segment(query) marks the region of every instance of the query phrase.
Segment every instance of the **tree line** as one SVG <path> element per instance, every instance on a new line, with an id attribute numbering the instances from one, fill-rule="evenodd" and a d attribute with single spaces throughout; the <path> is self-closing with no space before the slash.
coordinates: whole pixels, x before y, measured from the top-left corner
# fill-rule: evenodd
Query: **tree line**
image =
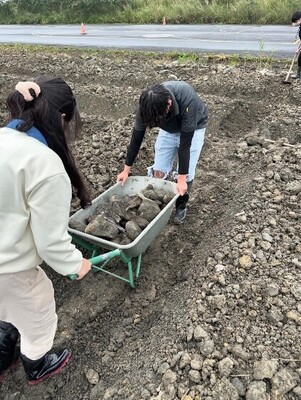
<path id="1" fill-rule="evenodd" d="M 263 24 L 290 24 L 292 13 L 301 9 L 301 3 L 297 0 L 187 0 L 0 0 L 0 24 L 53 24 L 58 23 L 71 24 L 84 22 L 89 23 L 161 23 L 164 16 L 168 23 L 180 23 L 184 24 L 199 23 Z"/>

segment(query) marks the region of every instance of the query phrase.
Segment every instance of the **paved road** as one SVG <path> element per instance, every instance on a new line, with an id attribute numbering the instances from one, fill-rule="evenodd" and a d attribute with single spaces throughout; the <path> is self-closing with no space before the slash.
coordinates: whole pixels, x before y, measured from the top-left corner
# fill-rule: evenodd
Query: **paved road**
<path id="1" fill-rule="evenodd" d="M 294 42 L 296 37 L 297 27 L 276 25 L 272 26 L 241 25 L 114 25 L 85 25 L 87 35 L 80 35 L 80 25 L 1 25 L 0 42 L 5 43 L 19 43 L 81 47 L 119 49 L 130 49 L 154 51 L 160 51 L 175 50 L 189 52 L 221 53 L 225 54 L 234 53 L 242 55 L 250 54 L 255 55 L 266 55 L 274 57 L 291 57 L 297 46 Z"/>

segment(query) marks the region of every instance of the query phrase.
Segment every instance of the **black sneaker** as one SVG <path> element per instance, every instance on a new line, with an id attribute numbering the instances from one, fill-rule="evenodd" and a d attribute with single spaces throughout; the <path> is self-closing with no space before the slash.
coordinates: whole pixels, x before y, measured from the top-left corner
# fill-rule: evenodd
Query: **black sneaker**
<path id="1" fill-rule="evenodd" d="M 174 219 L 174 223 L 179 225 L 183 223 L 186 217 L 187 211 L 187 207 L 180 207 L 176 208 L 175 218 Z"/>
<path id="2" fill-rule="evenodd" d="M 47 354 L 38 360 L 31 360 L 21 354 L 22 363 L 25 371 L 27 380 L 29 385 L 35 385 L 52 376 L 60 372 L 66 365 L 69 361 L 71 357 L 71 353 L 68 349 L 64 349 L 57 352 L 58 353 Z"/>

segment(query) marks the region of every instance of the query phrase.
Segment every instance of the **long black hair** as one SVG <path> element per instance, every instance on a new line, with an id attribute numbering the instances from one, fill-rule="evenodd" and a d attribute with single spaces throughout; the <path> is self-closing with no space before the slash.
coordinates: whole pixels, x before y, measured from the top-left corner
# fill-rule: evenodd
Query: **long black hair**
<path id="1" fill-rule="evenodd" d="M 299 11 L 295 11 L 297 12 L 294 12 L 291 19 L 292 19 L 292 23 L 294 23 L 300 19 L 301 19 L 301 12 Z"/>
<path id="2" fill-rule="evenodd" d="M 141 95 L 139 101 L 140 112 L 142 120 L 149 128 L 158 127 L 161 123 L 166 117 L 168 113 L 168 107 L 171 96 L 170 92 L 161 84 L 159 85 L 153 85 L 144 90 Z"/>
<path id="3" fill-rule="evenodd" d="M 15 89 L 8 97 L 6 103 L 7 108 L 13 118 L 21 119 L 23 122 L 16 127 L 20 131 L 25 132 L 34 126 L 44 135 L 49 147 L 61 158 L 72 185 L 76 190 L 77 196 L 80 200 L 80 205 L 84 208 L 91 204 L 91 199 L 81 177 L 70 149 L 68 143 L 75 139 L 81 128 L 81 120 L 76 105 L 76 101 L 71 89 L 65 81 L 61 78 L 55 78 L 47 76 L 41 76 L 34 80 L 40 87 L 41 93 L 36 97 L 35 92 L 30 88 L 30 92 L 34 100 L 27 102 L 22 95 Z"/>

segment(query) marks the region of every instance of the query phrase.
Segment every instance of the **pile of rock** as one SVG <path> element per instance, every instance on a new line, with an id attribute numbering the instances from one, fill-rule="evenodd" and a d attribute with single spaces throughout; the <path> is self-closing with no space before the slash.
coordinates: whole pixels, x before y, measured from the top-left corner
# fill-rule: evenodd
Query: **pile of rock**
<path id="1" fill-rule="evenodd" d="M 149 224 L 163 209 L 173 198 L 175 194 L 159 189 L 155 189 L 153 185 L 149 185 L 142 191 L 135 195 L 126 196 L 112 195 L 108 200 L 103 202 L 97 207 L 95 212 L 87 218 L 85 222 L 80 222 L 74 219 L 70 221 L 70 227 L 85 233 L 122 245 L 128 244 L 135 240 Z"/>

